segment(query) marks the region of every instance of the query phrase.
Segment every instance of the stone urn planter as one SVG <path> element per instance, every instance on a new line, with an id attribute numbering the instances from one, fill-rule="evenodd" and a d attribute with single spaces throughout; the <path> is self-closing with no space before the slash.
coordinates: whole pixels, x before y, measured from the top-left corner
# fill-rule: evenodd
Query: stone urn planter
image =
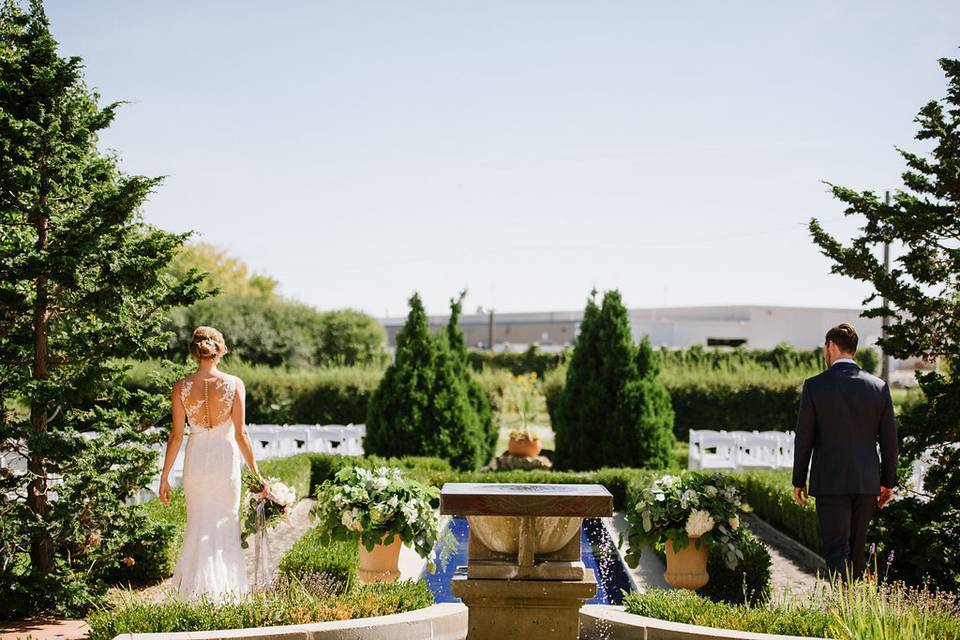
<path id="1" fill-rule="evenodd" d="M 398 566 L 399 555 L 402 545 L 398 535 L 394 535 L 390 541 L 385 535 L 382 543 L 375 546 L 372 551 L 368 551 L 360 541 L 359 546 L 359 557 L 358 576 L 364 583 L 372 583 L 378 581 L 392 582 L 398 579 L 400 574 Z"/>
<path id="2" fill-rule="evenodd" d="M 517 457 L 532 458 L 539 456 L 542 448 L 541 440 L 538 436 L 521 434 L 511 434 L 508 443 L 508 453 Z"/>
<path id="3" fill-rule="evenodd" d="M 665 544 L 666 562 L 665 580 L 673 587 L 694 590 L 701 588 L 709 582 L 709 575 L 707 569 L 708 549 L 706 544 L 700 544 L 698 550 L 696 546 L 697 538 L 691 537 L 688 545 L 678 552 L 674 550 L 672 541 L 668 540 Z"/>

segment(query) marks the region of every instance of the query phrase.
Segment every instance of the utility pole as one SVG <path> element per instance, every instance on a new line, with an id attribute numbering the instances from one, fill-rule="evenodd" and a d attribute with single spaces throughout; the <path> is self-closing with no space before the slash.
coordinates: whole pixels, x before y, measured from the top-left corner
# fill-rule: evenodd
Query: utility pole
<path id="1" fill-rule="evenodd" d="M 890 378 L 890 357 L 883 348 L 881 358 L 881 377 L 888 385 Z M 885 240 L 883 253 L 884 273 L 889 275 L 889 256 L 890 244 Z M 881 338 L 886 338 L 889 322 L 888 315 L 883 315 L 882 322 Z M 885 205 L 889 207 L 890 201 L 890 191 L 885 191 Z M 888 301 L 885 296 L 882 300 L 883 310 L 888 311 Z"/>
<path id="2" fill-rule="evenodd" d="M 488 349 L 493 352 L 494 346 L 494 314 L 495 312 L 493 308 L 489 309 L 488 336 Z"/>

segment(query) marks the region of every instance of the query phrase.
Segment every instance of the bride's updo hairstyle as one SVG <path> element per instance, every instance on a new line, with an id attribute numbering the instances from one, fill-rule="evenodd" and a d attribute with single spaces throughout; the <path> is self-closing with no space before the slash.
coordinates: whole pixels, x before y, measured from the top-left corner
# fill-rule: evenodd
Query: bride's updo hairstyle
<path id="1" fill-rule="evenodd" d="M 220 331 L 212 327 L 206 326 L 200 326 L 195 329 L 189 347 L 190 353 L 199 360 L 208 359 L 225 355 L 228 351 L 223 336 Z"/>

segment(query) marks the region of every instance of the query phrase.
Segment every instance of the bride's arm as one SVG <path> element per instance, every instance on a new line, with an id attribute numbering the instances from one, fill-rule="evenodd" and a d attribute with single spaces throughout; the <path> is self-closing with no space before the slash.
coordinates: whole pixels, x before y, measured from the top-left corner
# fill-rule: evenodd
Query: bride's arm
<path id="1" fill-rule="evenodd" d="M 181 446 L 184 434 L 185 416 L 185 411 L 180 398 L 180 388 L 183 381 L 178 381 L 173 387 L 171 400 L 172 404 L 172 424 L 167 444 L 159 489 L 159 499 L 165 506 L 169 503 L 170 489 L 168 478 Z"/>
<path id="2" fill-rule="evenodd" d="M 254 455 L 253 446 L 245 427 L 245 386 L 242 380 L 238 378 L 238 382 L 236 392 L 237 396 L 232 405 L 232 418 L 235 429 L 235 437 L 241 453 L 249 469 L 258 477 L 260 475 Z M 265 486 L 264 493 L 268 492 L 268 487 Z"/>

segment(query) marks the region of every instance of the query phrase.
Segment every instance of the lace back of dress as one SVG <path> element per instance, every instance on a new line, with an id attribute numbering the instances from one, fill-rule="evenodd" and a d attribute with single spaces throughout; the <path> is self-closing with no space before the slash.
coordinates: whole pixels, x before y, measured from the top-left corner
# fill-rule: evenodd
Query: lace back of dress
<path id="1" fill-rule="evenodd" d="M 181 399 L 184 406 L 188 421 L 191 427 L 210 428 L 221 425 L 231 417 L 233 398 L 236 389 L 235 378 L 231 376 L 210 376 L 194 380 L 186 379 L 181 388 Z"/>

